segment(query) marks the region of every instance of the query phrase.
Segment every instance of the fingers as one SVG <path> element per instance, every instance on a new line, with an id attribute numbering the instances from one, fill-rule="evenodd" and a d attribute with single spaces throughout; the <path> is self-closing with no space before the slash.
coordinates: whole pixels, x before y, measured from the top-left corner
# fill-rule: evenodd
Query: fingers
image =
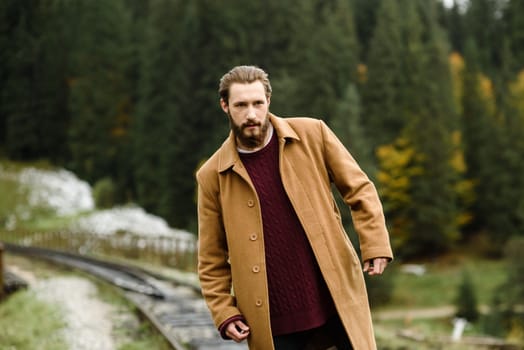
<path id="1" fill-rule="evenodd" d="M 375 259 L 365 261 L 363 270 L 364 272 L 368 272 L 369 275 L 379 275 L 383 273 L 388 264 L 389 260 L 386 258 L 373 258 Z"/>
<path id="2" fill-rule="evenodd" d="M 249 335 L 249 328 L 243 321 L 239 320 L 231 322 L 227 327 L 226 330 L 226 335 L 236 342 L 240 342 L 246 339 Z"/>
<path id="3" fill-rule="evenodd" d="M 371 265 L 369 260 L 366 260 L 364 263 L 363 271 L 366 272 L 368 272 L 370 269 Z"/>

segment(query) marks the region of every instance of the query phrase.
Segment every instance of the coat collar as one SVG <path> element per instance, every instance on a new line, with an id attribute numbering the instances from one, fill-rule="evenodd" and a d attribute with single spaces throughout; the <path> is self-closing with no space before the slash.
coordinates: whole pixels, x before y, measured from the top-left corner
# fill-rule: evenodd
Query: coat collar
<path id="1" fill-rule="evenodd" d="M 219 153 L 219 158 L 218 171 L 223 172 L 241 163 L 238 153 L 235 138 L 232 132 L 230 132 L 228 137 L 218 151 Z M 297 134 L 285 119 L 278 117 L 271 113 L 269 113 L 269 119 L 276 132 L 280 143 L 284 143 L 288 140 L 301 140 Z"/>

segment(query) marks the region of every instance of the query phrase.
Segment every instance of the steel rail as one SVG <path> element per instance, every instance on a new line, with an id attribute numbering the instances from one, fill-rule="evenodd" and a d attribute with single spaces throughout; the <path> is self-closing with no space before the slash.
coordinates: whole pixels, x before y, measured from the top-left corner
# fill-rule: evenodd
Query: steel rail
<path id="1" fill-rule="evenodd" d="M 12 253 L 42 259 L 83 271 L 116 286 L 121 290 L 124 297 L 129 300 L 153 327 L 158 331 L 174 350 L 247 350 L 247 345 L 222 340 L 215 327 L 200 293 L 194 287 L 183 285 L 152 272 L 136 267 L 56 250 L 5 243 L 5 251 Z"/>

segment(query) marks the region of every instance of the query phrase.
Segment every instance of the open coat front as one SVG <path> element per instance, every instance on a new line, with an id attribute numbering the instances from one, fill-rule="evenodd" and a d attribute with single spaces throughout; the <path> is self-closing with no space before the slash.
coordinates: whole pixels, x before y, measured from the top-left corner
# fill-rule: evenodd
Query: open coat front
<path id="1" fill-rule="evenodd" d="M 280 157 L 280 171 L 285 190 L 303 226 L 344 326 L 355 350 L 376 349 L 366 290 L 360 261 L 342 226 L 340 214 L 331 191 L 331 183 L 335 184 L 352 212 L 353 223 L 359 236 L 361 251 L 363 260 L 379 257 L 393 258 L 381 205 L 374 186 L 369 180 L 346 149 L 326 125 L 320 120 L 305 118 L 280 118 L 270 114 L 270 120 L 278 136 Z M 260 206 L 255 189 L 238 155 L 234 136 L 230 134 L 222 146 L 197 172 L 198 191 L 199 239 L 199 273 L 203 295 L 209 307 L 217 327 L 234 315 L 242 314 L 250 327 L 249 347 L 253 350 L 274 350 L 271 334 L 262 220 Z"/>

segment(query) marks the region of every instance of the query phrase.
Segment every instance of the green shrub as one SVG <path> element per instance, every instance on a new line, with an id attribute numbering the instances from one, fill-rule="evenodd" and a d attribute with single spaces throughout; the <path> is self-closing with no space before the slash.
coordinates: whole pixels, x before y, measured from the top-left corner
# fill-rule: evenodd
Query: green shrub
<path id="1" fill-rule="evenodd" d="M 457 295 L 456 300 L 456 316 L 467 320 L 470 322 L 474 322 L 478 320 L 479 316 L 478 306 L 476 293 L 475 288 L 468 272 L 464 270 L 461 283 L 459 286 Z"/>
<path id="2" fill-rule="evenodd" d="M 95 202 L 96 207 L 99 208 L 104 209 L 113 207 L 115 204 L 115 185 L 112 179 L 107 177 L 96 182 L 93 189 L 93 194 Z"/>
<path id="3" fill-rule="evenodd" d="M 520 237 L 516 237 L 509 240 L 506 246 L 505 255 L 508 273 L 506 281 L 500 285 L 498 289 L 494 292 L 490 313 L 484 318 L 483 326 L 486 333 L 497 336 L 513 338 L 524 344 L 524 313 L 519 308 L 524 302 L 524 259 L 522 259 L 522 253 L 524 250 L 524 238 Z"/>

